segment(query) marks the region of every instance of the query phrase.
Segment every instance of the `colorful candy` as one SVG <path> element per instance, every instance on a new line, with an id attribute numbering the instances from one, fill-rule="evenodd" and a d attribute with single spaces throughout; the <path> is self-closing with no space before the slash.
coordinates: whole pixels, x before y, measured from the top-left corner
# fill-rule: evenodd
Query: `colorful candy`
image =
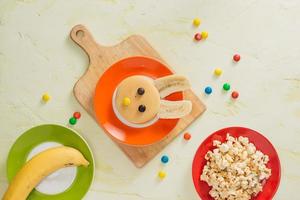
<path id="1" fill-rule="evenodd" d="M 199 18 L 195 18 L 193 21 L 193 25 L 197 27 L 198 26 L 201 24 L 201 20 Z"/>
<path id="2" fill-rule="evenodd" d="M 73 116 L 75 119 L 79 119 L 81 117 L 81 113 L 79 112 L 75 112 L 74 111 Z"/>
<path id="3" fill-rule="evenodd" d="M 209 86 L 207 86 L 204 91 L 205 91 L 205 93 L 209 95 L 210 94 L 212 93 L 212 88 Z"/>
<path id="4" fill-rule="evenodd" d="M 204 31 L 201 33 L 201 35 L 203 39 L 207 39 L 208 37 L 208 32 Z"/>
<path id="5" fill-rule="evenodd" d="M 217 76 L 220 76 L 222 73 L 222 69 L 221 68 L 217 68 L 214 70 L 214 74 Z"/>
<path id="6" fill-rule="evenodd" d="M 239 97 L 239 93 L 237 91 L 233 91 L 231 95 L 233 99 L 237 99 Z"/>
<path id="7" fill-rule="evenodd" d="M 43 93 L 42 99 L 45 103 L 46 102 L 50 100 L 51 98 L 51 96 L 49 94 L 45 93 L 44 95 Z"/>
<path id="8" fill-rule="evenodd" d="M 164 179 L 166 176 L 166 172 L 164 171 L 160 171 L 158 172 L 158 176 L 160 179 Z"/>
<path id="9" fill-rule="evenodd" d="M 224 83 L 223 85 L 223 89 L 226 91 L 230 90 L 230 86 L 231 87 L 229 83 Z"/>
<path id="10" fill-rule="evenodd" d="M 236 63 L 237 62 L 240 60 L 240 55 L 239 54 L 235 54 L 233 57 L 233 59 Z"/>
<path id="11" fill-rule="evenodd" d="M 185 141 L 186 140 L 190 140 L 191 139 L 191 135 L 189 133 L 185 133 L 184 136 Z"/>
<path id="12" fill-rule="evenodd" d="M 198 41 L 200 41 L 202 37 L 203 36 L 199 33 L 197 33 L 194 35 L 194 39 Z"/>
<path id="13" fill-rule="evenodd" d="M 122 100 L 124 101 L 121 103 L 125 106 L 129 106 L 131 102 L 130 98 L 126 97 Z"/>
<path id="14" fill-rule="evenodd" d="M 77 121 L 77 120 L 75 117 L 71 117 L 69 120 L 69 122 L 71 125 L 75 125 Z"/>
<path id="15" fill-rule="evenodd" d="M 165 164 L 168 163 L 169 159 L 170 158 L 166 155 L 163 155 L 161 158 L 161 162 Z"/>

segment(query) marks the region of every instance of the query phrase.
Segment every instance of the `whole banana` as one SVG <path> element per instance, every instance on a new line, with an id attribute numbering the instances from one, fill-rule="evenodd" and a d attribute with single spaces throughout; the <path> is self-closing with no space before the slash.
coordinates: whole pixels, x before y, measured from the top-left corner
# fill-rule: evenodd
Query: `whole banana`
<path id="1" fill-rule="evenodd" d="M 25 200 L 33 189 L 38 185 L 41 180 L 50 174 L 57 170 L 61 168 L 73 166 L 88 166 L 89 162 L 83 156 L 80 151 L 71 147 L 62 146 L 48 149 L 36 155 L 24 165 L 16 175 L 15 175 L 2 199 L 3 200 Z"/>

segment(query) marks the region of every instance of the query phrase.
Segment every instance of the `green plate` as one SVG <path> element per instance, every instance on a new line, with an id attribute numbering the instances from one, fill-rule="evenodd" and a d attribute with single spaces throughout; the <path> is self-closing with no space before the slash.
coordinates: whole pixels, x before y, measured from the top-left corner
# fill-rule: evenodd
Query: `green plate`
<path id="1" fill-rule="evenodd" d="M 51 124 L 37 126 L 28 130 L 23 134 L 19 137 L 13 145 L 9 153 L 7 161 L 7 175 L 9 182 L 10 182 L 26 161 L 27 157 L 33 148 L 42 143 L 47 142 L 56 142 L 66 146 L 69 146 L 78 149 L 91 164 L 87 167 L 77 167 L 77 173 L 75 179 L 72 184 L 68 189 L 61 193 L 52 195 L 44 194 L 34 189 L 29 195 L 28 200 L 81 200 L 87 192 L 93 180 L 94 172 L 94 161 L 92 153 L 87 143 L 79 134 L 72 130 L 63 126 Z"/>

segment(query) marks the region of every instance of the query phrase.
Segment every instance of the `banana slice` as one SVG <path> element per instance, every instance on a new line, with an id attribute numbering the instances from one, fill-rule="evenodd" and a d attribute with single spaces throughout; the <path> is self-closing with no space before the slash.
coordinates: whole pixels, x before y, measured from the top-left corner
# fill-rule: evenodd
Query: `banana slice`
<path id="1" fill-rule="evenodd" d="M 173 101 L 161 100 L 159 116 L 161 118 L 167 119 L 171 119 L 180 118 L 189 114 L 190 113 L 192 109 L 192 105 L 191 101 L 184 100 L 178 101 Z"/>
<path id="2" fill-rule="evenodd" d="M 179 91 L 183 91 L 188 89 L 190 88 L 190 84 L 186 77 L 179 75 L 170 75 L 168 76 L 167 76 L 154 80 L 155 87 L 157 88 L 160 94 L 160 97 L 163 98 L 167 96 L 172 93 Z"/>
<path id="3" fill-rule="evenodd" d="M 88 166 L 89 163 L 80 152 L 76 149 L 70 147 L 62 146 L 48 149 L 36 155 L 23 166 L 13 179 L 8 188 L 2 199 L 3 200 L 26 200 L 31 191 L 35 188 L 40 181 L 47 176 L 57 170 L 61 168 L 73 166 Z"/>

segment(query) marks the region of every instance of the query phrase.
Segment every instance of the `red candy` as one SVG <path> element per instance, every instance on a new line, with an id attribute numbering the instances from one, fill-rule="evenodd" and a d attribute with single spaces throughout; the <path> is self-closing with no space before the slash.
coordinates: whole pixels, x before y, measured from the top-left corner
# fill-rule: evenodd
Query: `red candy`
<path id="1" fill-rule="evenodd" d="M 200 33 L 196 33 L 194 37 L 194 39 L 198 41 L 202 39 L 202 37 Z"/>
<path id="2" fill-rule="evenodd" d="M 79 112 L 74 112 L 73 117 L 77 119 L 79 119 L 81 117 L 81 113 Z"/>
<path id="3" fill-rule="evenodd" d="M 239 97 L 239 93 L 237 91 L 233 91 L 231 95 L 233 99 L 237 99 Z"/>
<path id="4" fill-rule="evenodd" d="M 191 139 L 191 135 L 189 133 L 185 133 L 184 136 L 185 141 L 186 140 L 190 140 Z"/>
<path id="5" fill-rule="evenodd" d="M 240 55 L 239 54 L 235 54 L 233 57 L 233 59 L 236 63 L 237 62 L 240 60 Z"/>

